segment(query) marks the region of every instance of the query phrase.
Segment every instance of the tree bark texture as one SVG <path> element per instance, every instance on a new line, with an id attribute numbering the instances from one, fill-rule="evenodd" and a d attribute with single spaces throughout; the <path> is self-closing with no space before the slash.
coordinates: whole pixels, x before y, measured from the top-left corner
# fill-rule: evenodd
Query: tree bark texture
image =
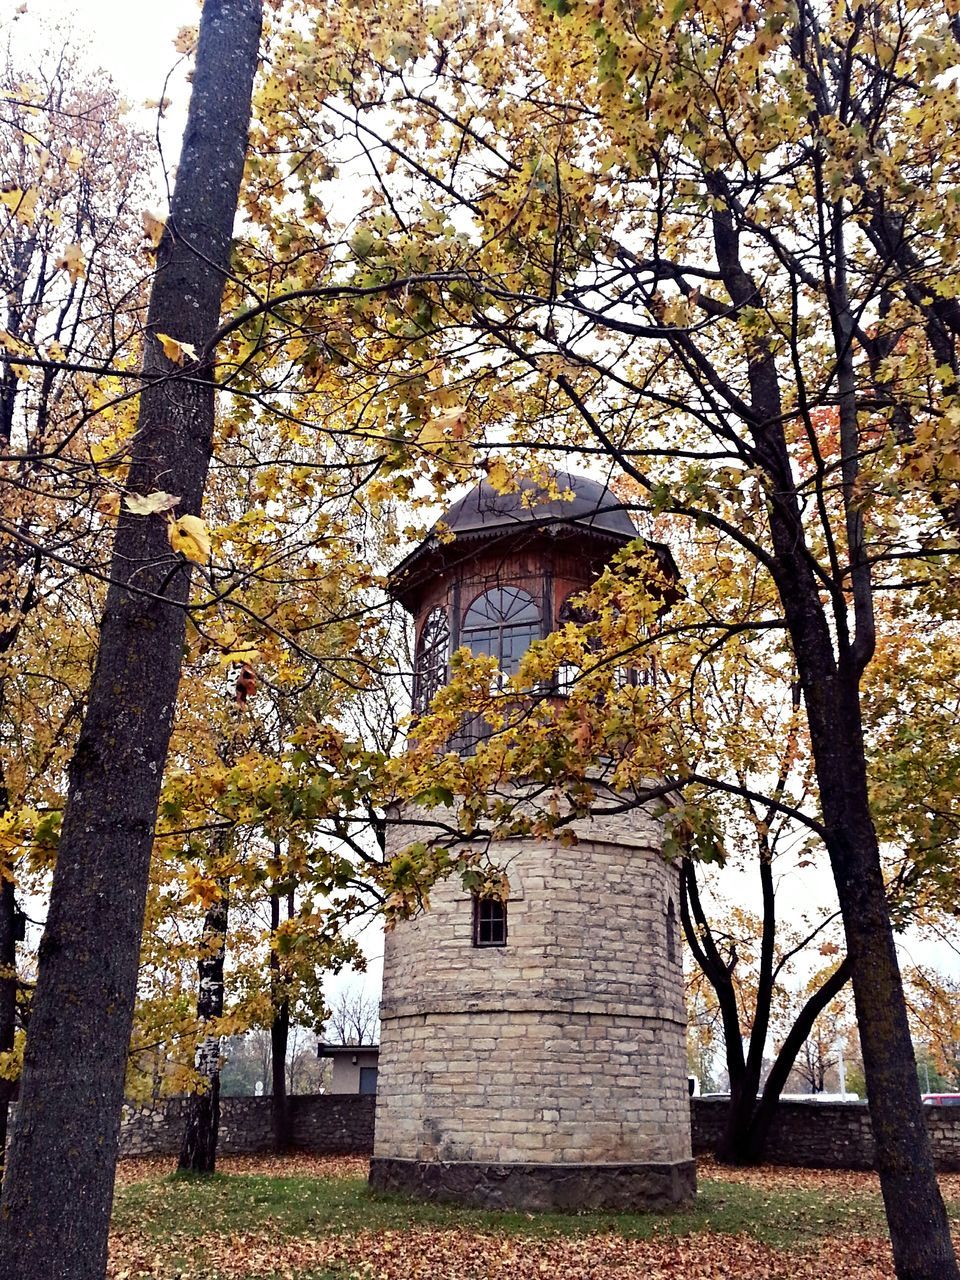
<path id="1" fill-rule="evenodd" d="M 919 1089 L 916 1064 L 875 831 L 870 813 L 859 703 L 853 675 L 842 670 L 838 673 L 836 701 L 821 700 L 810 713 L 811 733 L 829 849 L 843 917 L 879 1175 L 899 1280 L 956 1280 L 960 1274 L 951 1242 L 946 1211 L 938 1188 Z"/>
<path id="2" fill-rule="evenodd" d="M 0 1053 L 10 1052 L 14 1046 L 16 1023 L 16 908 L 14 883 L 5 873 L 5 869 L 0 869 Z M 0 1076 L 0 1180 L 3 1176 L 8 1126 L 9 1104 L 15 1090 L 15 1081 Z"/>
<path id="3" fill-rule="evenodd" d="M 290 1024 L 290 1003 L 281 979 L 279 954 L 273 945 L 270 952 L 271 1006 L 273 1010 L 271 1028 L 272 1119 L 275 1151 L 279 1153 L 287 1152 L 291 1143 L 291 1135 L 286 1073 L 286 1061 Z M 280 923 L 280 891 L 271 893 L 271 932 L 275 936 Z M 291 890 L 287 895 L 288 919 L 294 915 L 294 896 Z"/>
<path id="4" fill-rule="evenodd" d="M 69 773 L 69 787 L 30 1024 L 19 1112 L 0 1207 L 0 1280 L 98 1279 L 103 1276 L 150 855 L 161 782 L 178 688 L 191 566 L 172 564 L 163 519 L 120 514 L 98 654 L 86 712 Z M 245 152 L 261 22 L 260 0 L 205 0 L 190 107 L 170 217 L 159 248 L 144 351 L 145 378 L 128 484 L 137 493 L 161 489 L 180 495 L 179 513 L 199 513 L 211 453 L 215 388 L 207 365 L 179 368 L 164 358 L 155 334 L 161 332 L 195 344 L 200 353 L 217 328 Z"/>
<path id="5" fill-rule="evenodd" d="M 205 1174 L 215 1173 L 220 1113 L 220 1036 L 208 1033 L 198 1042 L 195 1066 L 202 1083 L 191 1095 L 178 1164 L 179 1170 Z M 209 1028 L 211 1020 L 222 1017 L 224 1006 L 224 966 L 229 906 L 229 882 L 222 881 L 220 898 L 210 906 L 205 915 L 198 968 L 197 1016 L 200 1022 Z"/>

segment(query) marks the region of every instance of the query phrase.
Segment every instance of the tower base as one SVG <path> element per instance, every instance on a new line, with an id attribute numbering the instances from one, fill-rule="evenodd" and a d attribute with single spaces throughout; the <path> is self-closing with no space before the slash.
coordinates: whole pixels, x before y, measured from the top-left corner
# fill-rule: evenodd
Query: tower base
<path id="1" fill-rule="evenodd" d="M 672 1209 L 692 1204 L 696 1189 L 696 1170 L 694 1160 L 665 1163 L 554 1164 L 544 1163 L 495 1163 L 427 1161 L 375 1156 L 370 1165 L 369 1184 L 374 1191 L 411 1195 L 420 1199 L 490 1209 L 517 1209 L 539 1211 L 564 1211 L 601 1210 L 623 1212 Z"/>

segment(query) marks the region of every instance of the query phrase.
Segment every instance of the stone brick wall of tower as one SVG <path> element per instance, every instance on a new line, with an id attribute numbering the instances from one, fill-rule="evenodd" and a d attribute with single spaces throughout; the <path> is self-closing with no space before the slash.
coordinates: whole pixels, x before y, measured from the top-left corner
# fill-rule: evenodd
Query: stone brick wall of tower
<path id="1" fill-rule="evenodd" d="M 472 901 L 453 878 L 434 887 L 429 913 L 400 925 L 386 939 L 375 1154 L 382 1157 L 497 1162 L 673 1162 L 690 1158 L 689 1106 L 686 1091 L 683 992 L 679 942 L 668 960 L 668 901 L 678 902 L 677 871 L 659 855 L 660 827 L 650 815 L 638 810 L 627 815 L 577 823 L 578 844 L 528 840 L 493 845 L 491 855 L 509 874 L 508 943 L 503 948 L 472 946 Z M 390 835 L 395 849 L 416 837 L 407 825 Z"/>

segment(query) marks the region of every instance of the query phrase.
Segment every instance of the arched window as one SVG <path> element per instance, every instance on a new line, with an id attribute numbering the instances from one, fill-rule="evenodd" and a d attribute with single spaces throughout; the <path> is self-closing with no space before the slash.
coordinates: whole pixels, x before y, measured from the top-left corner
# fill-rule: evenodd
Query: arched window
<path id="1" fill-rule="evenodd" d="M 678 959 L 677 948 L 677 936 L 676 913 L 673 899 L 669 898 L 666 919 L 666 943 L 667 959 L 669 963 L 675 965 Z"/>
<path id="2" fill-rule="evenodd" d="M 461 638 L 474 654 L 489 654 L 496 658 L 502 671 L 507 674 L 514 673 L 531 643 L 540 636 L 540 610 L 533 597 L 521 589 L 509 586 L 495 588 L 478 597 L 468 608 L 464 617 Z"/>
<path id="3" fill-rule="evenodd" d="M 433 697 L 442 686 L 447 683 L 447 665 L 449 650 L 449 628 L 446 611 L 438 607 L 431 611 L 423 626 L 417 647 L 413 703 L 415 715 L 425 714 Z"/>

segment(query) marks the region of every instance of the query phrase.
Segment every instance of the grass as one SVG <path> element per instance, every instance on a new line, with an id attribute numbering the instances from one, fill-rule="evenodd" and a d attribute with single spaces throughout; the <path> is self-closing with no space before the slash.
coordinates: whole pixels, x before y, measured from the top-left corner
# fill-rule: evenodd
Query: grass
<path id="1" fill-rule="evenodd" d="M 227 1171 L 211 1178 L 173 1176 L 159 1160 L 122 1166 L 117 1191 L 111 1247 L 110 1280 L 547 1280 L 672 1280 L 705 1276 L 736 1280 L 886 1280 L 893 1275 L 877 1181 L 871 1174 L 780 1169 L 732 1171 L 705 1163 L 701 1168 L 696 1204 L 684 1211 L 642 1214 L 536 1214 L 471 1210 L 370 1193 L 363 1175 L 365 1162 L 356 1158 L 290 1157 L 235 1157 L 224 1163 Z M 955 1222 L 960 1222 L 960 1175 L 946 1177 L 942 1185 Z"/>
<path id="2" fill-rule="evenodd" d="M 882 1206 L 877 1192 L 800 1187 L 763 1187 L 708 1177 L 700 1178 L 696 1203 L 688 1210 L 659 1214 L 536 1214 L 472 1210 L 370 1194 L 363 1179 L 218 1175 L 207 1179 L 168 1175 L 119 1188 L 114 1215 L 115 1231 L 136 1230 L 162 1240 L 174 1232 L 182 1240 L 217 1232 L 229 1235 L 267 1230 L 286 1236 L 318 1236 L 421 1227 L 500 1232 L 520 1236 L 548 1236 L 613 1232 L 627 1239 L 648 1239 L 663 1233 L 683 1235 L 706 1231 L 728 1234 L 742 1233 L 771 1246 L 788 1248 L 838 1234 L 878 1234 L 883 1227 Z"/>

